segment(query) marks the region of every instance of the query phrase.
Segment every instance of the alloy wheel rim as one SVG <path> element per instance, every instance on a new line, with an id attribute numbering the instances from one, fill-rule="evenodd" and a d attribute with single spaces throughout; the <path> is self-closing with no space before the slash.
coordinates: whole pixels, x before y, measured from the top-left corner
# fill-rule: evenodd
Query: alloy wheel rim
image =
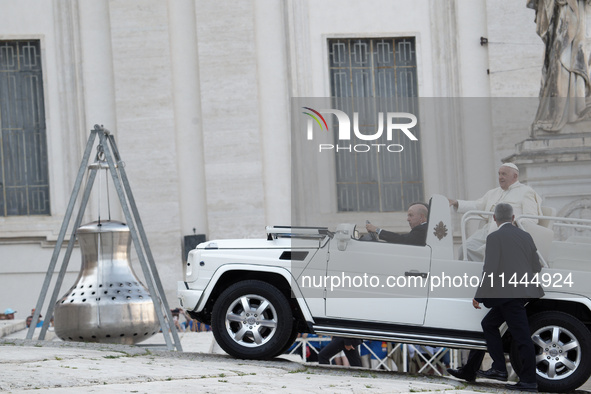
<path id="1" fill-rule="evenodd" d="M 561 380 L 573 374 L 580 364 L 581 360 L 581 346 L 575 335 L 563 327 L 553 325 L 543 327 L 537 330 L 532 336 L 536 352 L 536 362 L 537 374 L 548 380 Z"/>
<path id="2" fill-rule="evenodd" d="M 232 302 L 227 310 L 225 318 L 226 328 L 227 332 L 234 342 L 242 346 L 249 347 L 258 347 L 263 345 L 269 341 L 274 335 L 277 329 L 277 313 L 272 303 L 262 296 L 253 294 L 247 294 L 239 297 Z"/>

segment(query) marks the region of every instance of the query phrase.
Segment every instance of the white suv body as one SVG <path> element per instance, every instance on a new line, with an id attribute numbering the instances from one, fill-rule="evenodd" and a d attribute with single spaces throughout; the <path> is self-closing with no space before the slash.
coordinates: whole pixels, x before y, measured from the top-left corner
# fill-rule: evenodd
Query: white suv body
<path id="1" fill-rule="evenodd" d="M 224 350 L 235 357 L 256 359 L 271 358 L 283 353 L 294 341 L 298 333 L 305 332 L 378 340 L 460 348 L 486 349 L 480 322 L 488 309 L 475 310 L 471 304 L 484 263 L 454 259 L 451 217 L 448 200 L 439 194 L 431 198 L 426 247 L 357 240 L 354 224 L 342 224 L 333 233 L 324 228 L 267 227 L 268 239 L 216 240 L 203 243 L 189 253 L 184 280 L 178 284 L 178 294 L 181 304 L 193 317 L 212 326 L 216 340 Z M 556 268 L 549 259 L 539 278 L 545 286 L 546 296 L 527 305 L 533 340 L 536 346 L 539 388 L 546 391 L 570 391 L 583 384 L 591 374 L 591 288 L 591 242 L 578 238 L 571 249 L 568 242 L 553 241 L 554 249 L 575 251 L 555 257 Z M 509 334 L 505 333 L 507 349 L 516 363 Z"/>

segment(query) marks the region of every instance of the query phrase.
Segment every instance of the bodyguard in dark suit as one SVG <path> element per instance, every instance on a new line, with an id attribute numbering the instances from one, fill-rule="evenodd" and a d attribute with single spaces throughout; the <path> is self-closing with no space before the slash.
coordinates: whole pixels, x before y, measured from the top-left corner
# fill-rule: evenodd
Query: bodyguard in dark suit
<path id="1" fill-rule="evenodd" d="M 392 243 L 412 245 L 425 246 L 426 242 L 428 210 L 428 205 L 423 203 L 414 203 L 408 208 L 407 215 L 407 221 L 411 227 L 411 231 L 405 234 L 401 234 L 380 229 L 370 223 L 366 224 L 366 229 L 371 233 L 376 233 L 379 239 Z"/>
<path id="2" fill-rule="evenodd" d="M 491 369 L 487 371 L 478 370 L 484 356 L 484 351 L 471 351 L 466 365 L 459 369 L 448 369 L 449 374 L 472 382 L 476 376 L 506 381 L 507 373 L 503 348 L 499 327 L 506 321 L 510 334 L 517 345 L 522 367 L 519 373 L 520 381 L 515 385 L 506 385 L 507 389 L 537 392 L 534 345 L 531 339 L 525 304 L 529 299 L 542 297 L 544 293 L 537 280 L 535 284 L 535 275 L 541 271 L 541 267 L 534 242 L 529 234 L 511 224 L 514 219 L 512 205 L 501 203 L 496 206 L 494 218 L 500 229 L 488 235 L 486 243 L 486 252 L 483 270 L 483 280 L 473 301 L 473 307 L 480 309 L 480 303 L 491 309 L 481 322 L 487 345 L 487 349 L 493 361 Z"/>

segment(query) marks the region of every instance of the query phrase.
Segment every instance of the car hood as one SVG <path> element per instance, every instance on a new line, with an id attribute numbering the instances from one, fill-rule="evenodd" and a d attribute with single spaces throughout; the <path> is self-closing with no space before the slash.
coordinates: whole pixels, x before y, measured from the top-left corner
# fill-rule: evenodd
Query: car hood
<path id="1" fill-rule="evenodd" d="M 271 240 L 263 239 L 221 239 L 204 242 L 198 245 L 196 249 L 304 249 L 319 248 L 324 242 L 323 240 L 313 239 L 275 239 Z"/>

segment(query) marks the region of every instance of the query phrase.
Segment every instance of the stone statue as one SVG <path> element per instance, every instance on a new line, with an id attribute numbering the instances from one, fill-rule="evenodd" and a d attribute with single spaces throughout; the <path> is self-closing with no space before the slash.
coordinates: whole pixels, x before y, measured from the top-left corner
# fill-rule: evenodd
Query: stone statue
<path id="1" fill-rule="evenodd" d="M 586 13 L 585 6 L 590 0 L 527 0 L 527 7 L 535 9 L 536 13 L 535 21 L 537 34 L 541 37 L 545 45 L 545 50 L 540 93 L 540 102 L 533 125 L 533 131 L 559 132 L 568 123 L 572 123 L 591 118 L 591 86 L 589 72 L 589 55 L 586 45 Z"/>

